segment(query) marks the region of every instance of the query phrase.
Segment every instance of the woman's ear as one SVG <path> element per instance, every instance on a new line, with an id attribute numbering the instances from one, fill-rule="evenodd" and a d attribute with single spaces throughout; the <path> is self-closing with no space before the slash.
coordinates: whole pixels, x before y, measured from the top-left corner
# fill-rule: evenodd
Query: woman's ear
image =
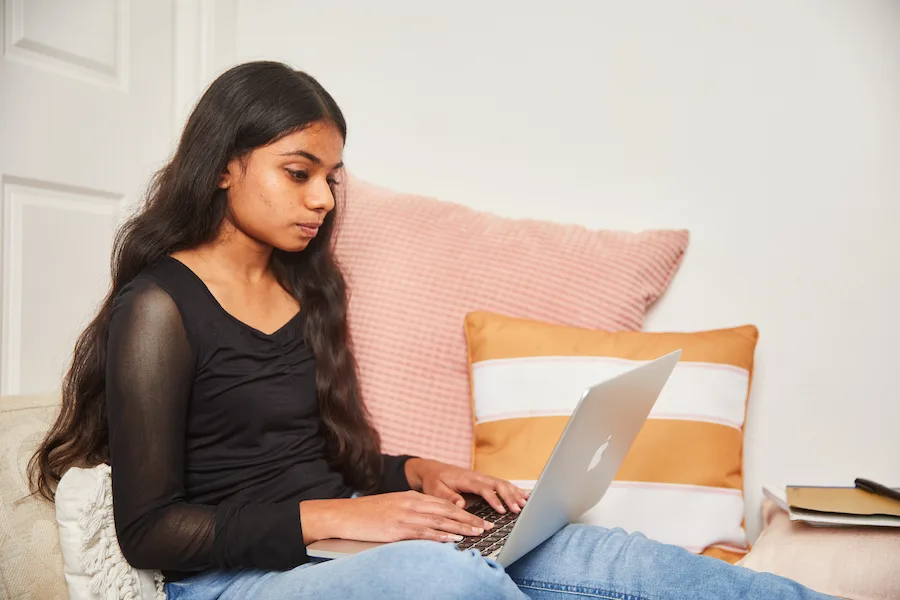
<path id="1" fill-rule="evenodd" d="M 220 175 L 218 186 L 221 189 L 227 189 L 232 185 L 234 178 L 234 174 L 239 166 L 237 163 L 237 159 L 232 159 L 227 164 L 224 171 Z"/>

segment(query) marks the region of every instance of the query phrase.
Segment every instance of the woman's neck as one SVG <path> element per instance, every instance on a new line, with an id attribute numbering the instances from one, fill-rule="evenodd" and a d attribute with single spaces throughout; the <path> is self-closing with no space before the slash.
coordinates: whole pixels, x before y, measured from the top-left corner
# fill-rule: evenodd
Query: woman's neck
<path id="1" fill-rule="evenodd" d="M 231 224 L 227 219 L 216 238 L 210 243 L 195 249 L 194 254 L 210 267 L 216 275 L 224 278 L 242 281 L 248 283 L 255 283 L 269 276 L 270 260 L 273 251 L 272 247 L 251 238 Z"/>

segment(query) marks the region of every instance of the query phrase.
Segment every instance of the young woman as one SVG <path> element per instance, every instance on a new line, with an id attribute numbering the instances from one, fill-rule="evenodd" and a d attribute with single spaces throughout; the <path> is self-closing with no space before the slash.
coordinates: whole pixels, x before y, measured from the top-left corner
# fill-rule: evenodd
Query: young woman
<path id="1" fill-rule="evenodd" d="M 164 570 L 170 599 L 479 598 L 761 599 L 822 597 L 791 581 L 739 568 L 618 530 L 570 525 L 507 569 L 450 543 L 491 526 L 463 510 L 461 492 L 479 493 L 500 512 L 521 510 L 528 495 L 508 482 L 430 460 L 382 454 L 361 398 L 347 324 L 346 284 L 331 252 L 347 125 L 335 101 L 314 79 L 279 63 L 258 62 L 235 67 L 214 81 L 190 117 L 175 155 L 153 180 L 145 206 L 118 233 L 112 264 L 112 287 L 98 314 L 77 342 L 73 363 L 64 383 L 62 412 L 30 465 L 34 489 L 51 499 L 60 476 L 72 465 L 112 464 L 115 525 L 123 554 L 134 567 Z M 343 538 L 396 543 L 334 561 L 309 561 L 304 546 L 318 539 Z"/>

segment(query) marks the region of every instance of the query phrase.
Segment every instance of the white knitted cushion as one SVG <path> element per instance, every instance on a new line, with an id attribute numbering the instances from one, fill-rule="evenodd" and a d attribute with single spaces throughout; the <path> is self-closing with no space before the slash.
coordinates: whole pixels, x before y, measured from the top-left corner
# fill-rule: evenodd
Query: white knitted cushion
<path id="1" fill-rule="evenodd" d="M 70 600 L 165 600 L 162 575 L 157 571 L 138 570 L 130 566 L 122 555 L 116 536 L 113 514 L 110 467 L 104 464 L 90 469 L 72 468 L 67 471 L 59 483 L 56 494 L 56 512 L 62 556 Z"/>

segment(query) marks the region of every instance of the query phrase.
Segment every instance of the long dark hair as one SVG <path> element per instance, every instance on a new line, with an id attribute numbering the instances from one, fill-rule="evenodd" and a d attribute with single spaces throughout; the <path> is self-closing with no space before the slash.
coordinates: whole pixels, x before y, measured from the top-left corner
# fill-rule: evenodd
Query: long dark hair
<path id="1" fill-rule="evenodd" d="M 110 460 L 106 404 L 106 347 L 113 300 L 126 284 L 147 267 L 168 254 L 213 241 L 226 217 L 227 197 L 217 184 L 228 162 L 315 122 L 328 121 L 336 125 L 346 140 L 346 122 L 334 99 L 310 76 L 278 62 L 255 62 L 236 66 L 218 77 L 204 94 L 188 119 L 175 155 L 153 178 L 143 206 L 116 234 L 111 263 L 111 288 L 97 314 L 76 342 L 72 364 L 63 381 L 61 412 L 29 464 L 31 491 L 52 500 L 60 478 L 70 466 L 92 466 Z M 300 301 L 305 314 L 306 336 L 316 354 L 318 403 L 327 434 L 330 460 L 356 490 L 374 491 L 382 468 L 378 435 L 369 422 L 361 397 L 347 323 L 347 291 L 344 279 L 331 251 L 336 215 L 336 209 L 327 216 L 318 234 L 301 253 L 273 252 L 272 267 L 286 289 Z"/>

